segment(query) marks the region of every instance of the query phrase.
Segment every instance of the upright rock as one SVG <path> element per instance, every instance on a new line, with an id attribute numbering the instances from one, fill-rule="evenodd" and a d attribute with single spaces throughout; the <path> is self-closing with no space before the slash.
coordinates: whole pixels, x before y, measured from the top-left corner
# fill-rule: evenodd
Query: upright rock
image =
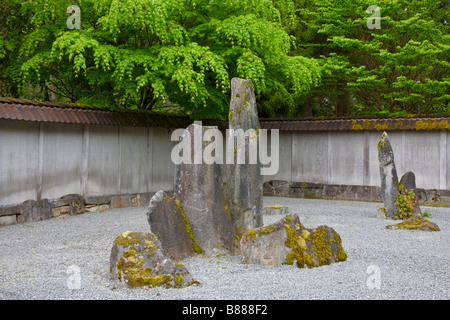
<path id="1" fill-rule="evenodd" d="M 257 154 L 251 154 L 249 142 L 250 137 L 248 135 L 242 145 L 237 144 L 233 147 L 235 151 L 234 164 L 226 164 L 226 176 L 224 180 L 227 205 L 229 210 L 236 234 L 240 237 L 249 230 L 263 226 L 262 214 L 263 192 L 263 180 L 261 174 L 261 165 Z M 229 128 L 234 130 L 227 130 L 227 143 L 233 139 L 232 133 L 241 128 L 245 132 L 253 128 L 256 136 L 259 131 L 260 127 L 256 104 L 256 100 L 251 81 L 237 78 L 233 78 L 231 82 L 231 96 L 229 116 Z M 237 159 L 241 148 L 245 148 L 245 162 L 239 165 Z M 256 157 L 256 163 L 250 163 L 250 156 Z"/>
<path id="2" fill-rule="evenodd" d="M 183 163 L 176 166 L 176 174 L 175 181 L 174 198 L 180 202 L 179 209 L 183 211 L 185 216 L 189 223 L 196 241 L 206 255 L 216 255 L 217 253 L 228 254 L 234 252 L 235 235 L 229 210 L 225 202 L 225 197 L 222 182 L 222 173 L 220 164 L 216 163 L 208 164 L 203 162 L 200 164 L 189 164 Z M 214 127 L 200 126 L 196 124 L 191 124 L 184 133 L 191 135 L 191 140 L 192 150 L 195 150 L 195 130 L 202 135 L 209 129 L 218 130 Z M 208 146 L 211 141 L 202 141 L 201 152 Z"/>
<path id="3" fill-rule="evenodd" d="M 421 210 L 419 204 L 418 194 L 416 188 L 415 178 L 415 174 L 413 172 L 409 171 L 404 174 L 400 180 L 399 186 L 398 189 L 399 194 L 407 194 L 411 191 L 414 193 L 415 197 L 413 205 L 413 209 L 411 213 L 412 215 L 416 215 L 421 214 Z"/>
<path id="4" fill-rule="evenodd" d="M 182 163 L 176 165 L 176 172 L 174 194 L 172 198 L 160 191 L 151 199 L 147 214 L 151 231 L 157 235 L 168 255 L 178 260 L 197 254 L 203 254 L 207 256 L 213 256 L 219 253 L 224 254 L 234 254 L 236 250 L 236 242 L 234 230 L 222 187 L 222 174 L 220 164 L 215 163 L 209 164 L 201 162 L 199 164 L 193 163 Z M 204 132 L 214 127 L 202 127 L 196 124 L 192 124 L 184 132 L 182 139 L 187 139 L 191 148 L 182 151 L 195 150 L 198 146 L 201 154 L 209 142 L 201 140 L 196 142 L 201 144 L 195 147 L 195 131 L 202 137 Z"/>
<path id="5" fill-rule="evenodd" d="M 165 255 L 175 260 L 181 260 L 186 257 L 192 256 L 203 252 L 202 248 L 196 243 L 195 238 L 189 223 L 182 210 L 179 209 L 180 203 L 160 189 L 151 199 L 147 212 L 147 216 L 150 227 L 150 231 L 156 235 L 161 243 Z"/>
<path id="6" fill-rule="evenodd" d="M 386 132 L 383 133 L 378 144 L 378 156 L 380 168 L 381 188 L 381 194 L 384 205 L 387 218 L 395 218 L 397 211 L 394 205 L 398 191 L 398 177 L 395 165 L 393 149 L 392 148 Z"/>

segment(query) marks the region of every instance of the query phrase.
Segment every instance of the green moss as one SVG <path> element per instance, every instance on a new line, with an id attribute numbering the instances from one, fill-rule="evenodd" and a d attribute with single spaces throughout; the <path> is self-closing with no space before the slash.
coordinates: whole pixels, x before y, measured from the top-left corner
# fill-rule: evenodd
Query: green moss
<path id="1" fill-rule="evenodd" d="M 420 215 L 416 215 L 404 220 L 403 221 L 403 222 L 393 225 L 389 225 L 385 227 L 389 229 L 395 228 L 400 229 L 417 229 L 433 231 L 440 231 L 439 227 L 435 224 L 425 219 L 421 216 Z"/>
<path id="2" fill-rule="evenodd" d="M 315 267 L 316 265 L 311 256 L 307 253 L 308 247 L 306 243 L 306 239 L 301 236 L 298 236 L 298 232 L 299 231 L 295 230 L 301 227 L 297 225 L 292 228 L 288 224 L 284 224 L 287 232 L 287 239 L 285 243 L 286 247 L 292 248 L 292 251 L 286 255 L 286 260 L 285 264 L 292 265 L 296 261 L 297 267 L 302 268 L 306 266 L 311 267 Z M 305 236 L 309 237 L 309 232 L 307 236 L 305 233 Z"/>
<path id="3" fill-rule="evenodd" d="M 320 266 L 321 265 L 325 265 L 330 264 L 330 260 L 332 252 L 331 253 L 331 248 L 326 230 L 325 226 L 321 226 L 313 233 L 311 237 L 312 237 L 313 249 L 316 254 L 317 252 L 317 258 Z"/>
<path id="4" fill-rule="evenodd" d="M 185 224 L 185 228 L 188 235 L 192 242 L 192 247 L 194 252 L 198 254 L 202 254 L 203 253 L 203 249 L 198 244 L 195 240 L 194 233 L 193 235 L 193 230 L 191 229 L 189 221 L 186 216 L 183 210 L 182 205 L 179 199 L 174 199 L 175 203 L 178 209 L 178 210 L 182 216 Z"/>
<path id="5" fill-rule="evenodd" d="M 292 248 L 292 251 L 287 254 L 286 259 L 286 263 L 291 265 L 296 261 L 297 267 L 302 268 L 306 266 L 311 267 L 309 268 L 330 264 L 332 255 L 331 245 L 333 244 L 337 246 L 336 261 L 345 261 L 347 256 L 342 246 L 341 238 L 339 236 L 333 229 L 333 235 L 328 235 L 327 230 L 324 226 L 312 230 L 312 233 L 307 230 L 301 225 L 296 225 L 292 229 L 290 225 L 286 224 L 285 226 L 287 233 L 287 239 L 285 243 L 287 247 Z M 301 230 L 300 235 L 298 230 Z"/>

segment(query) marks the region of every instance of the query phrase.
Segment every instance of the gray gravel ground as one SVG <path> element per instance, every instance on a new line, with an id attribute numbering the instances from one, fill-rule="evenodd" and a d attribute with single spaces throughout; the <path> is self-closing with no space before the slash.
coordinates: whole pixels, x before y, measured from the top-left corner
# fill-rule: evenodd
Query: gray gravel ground
<path id="1" fill-rule="evenodd" d="M 340 235 L 348 257 L 347 261 L 312 269 L 301 269 L 291 266 L 266 267 L 241 264 L 238 257 L 190 258 L 182 261 L 201 285 L 181 289 L 125 289 L 109 275 L 109 256 L 113 241 L 117 235 L 125 231 L 149 231 L 144 207 L 109 210 L 101 213 L 96 212 L 70 217 L 10 226 L 0 228 L 0 299 L 97 299 L 101 300 L 116 299 L 218 299 L 222 300 L 301 299 L 396 299 L 449 300 L 449 266 L 450 208 L 421 207 L 433 214 L 431 220 L 440 226 L 441 232 L 431 232 L 404 230 L 389 230 L 384 227 L 394 221 L 376 219 L 376 210 L 383 205 L 379 203 L 265 197 L 265 205 L 283 204 L 299 214 L 301 222 L 307 227 L 316 227 L 323 224 L 333 227 Z M 268 224 L 280 220 L 282 216 L 264 216 L 264 223 Z M 79 270 L 80 288 L 76 288 L 76 270 Z M 378 283 L 371 281 L 379 274 L 379 289 L 372 287 Z"/>

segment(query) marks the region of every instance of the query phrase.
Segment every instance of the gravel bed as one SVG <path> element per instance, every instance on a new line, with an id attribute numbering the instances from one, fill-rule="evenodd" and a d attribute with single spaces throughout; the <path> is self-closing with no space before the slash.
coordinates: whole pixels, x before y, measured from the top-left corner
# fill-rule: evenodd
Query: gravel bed
<path id="1" fill-rule="evenodd" d="M 151 288 L 127 289 L 109 276 L 109 257 L 114 237 L 125 231 L 149 231 L 144 207 L 117 209 L 37 222 L 9 226 L 0 228 L 0 299 L 43 299 L 47 300 L 68 299 L 110 300 L 129 299 L 178 299 L 263 300 L 280 299 L 393 299 L 448 300 L 450 254 L 449 250 L 450 222 L 450 208 L 432 207 L 421 208 L 432 213 L 430 220 L 438 224 L 441 232 L 402 230 L 389 230 L 384 227 L 395 222 L 376 218 L 376 213 L 381 204 L 373 202 L 339 201 L 265 197 L 264 205 L 282 204 L 299 214 L 301 222 L 307 227 L 315 227 L 325 224 L 335 229 L 341 236 L 344 249 L 348 255 L 347 261 L 311 269 L 301 269 L 291 266 L 264 267 L 259 265 L 247 265 L 240 263 L 239 257 L 188 258 L 182 261 L 201 285 L 180 289 Z M 282 216 L 264 216 L 265 225 L 278 221 Z M 81 288 L 74 287 L 71 281 L 79 270 Z M 373 286 L 372 279 L 379 274 L 379 289 Z"/>

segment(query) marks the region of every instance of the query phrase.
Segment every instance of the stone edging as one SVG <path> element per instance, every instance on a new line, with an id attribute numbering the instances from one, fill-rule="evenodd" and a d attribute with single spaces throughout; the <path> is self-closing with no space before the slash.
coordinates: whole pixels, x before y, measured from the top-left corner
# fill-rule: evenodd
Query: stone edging
<path id="1" fill-rule="evenodd" d="M 88 212 L 104 211 L 109 209 L 130 207 L 147 206 L 154 192 L 148 193 L 142 193 L 119 195 L 101 195 L 84 197 L 79 194 L 69 194 L 53 200 L 43 199 L 39 201 L 33 200 L 27 200 L 19 204 L 7 206 L 0 206 L 0 227 L 20 223 L 25 223 L 33 221 L 45 220 L 55 218 L 62 218 L 71 215 L 81 214 Z"/>
<path id="2" fill-rule="evenodd" d="M 301 182 L 290 182 L 282 180 L 271 180 L 264 182 L 263 188 L 264 196 L 273 196 L 316 199 L 354 200 L 363 201 L 371 201 L 382 202 L 380 191 L 380 187 L 374 186 L 342 185 L 336 185 Z M 420 205 L 437 205 L 450 206 L 450 190 L 425 189 L 417 188 Z"/>

